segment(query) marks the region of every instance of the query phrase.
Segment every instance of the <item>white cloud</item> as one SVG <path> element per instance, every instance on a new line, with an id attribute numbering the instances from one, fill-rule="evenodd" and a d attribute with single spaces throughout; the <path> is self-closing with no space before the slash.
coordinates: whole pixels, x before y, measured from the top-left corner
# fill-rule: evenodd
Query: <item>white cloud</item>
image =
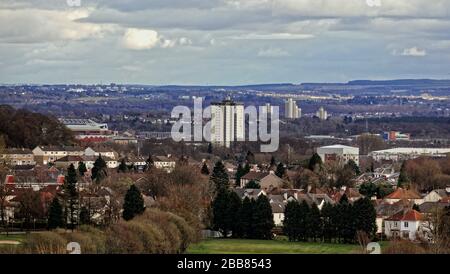
<path id="1" fill-rule="evenodd" d="M 156 47 L 165 48 L 172 48 L 176 46 L 185 46 L 192 45 L 192 40 L 186 37 L 176 38 L 166 38 L 158 33 L 157 31 L 149 29 L 144 29 L 130 28 L 125 31 L 123 38 L 123 43 L 126 48 L 134 50 L 140 50 L 151 49 Z"/>
<path id="2" fill-rule="evenodd" d="M 425 49 L 421 49 L 417 47 L 413 47 L 411 48 L 406 48 L 402 51 L 400 55 L 405 56 L 411 56 L 418 57 L 422 57 L 427 55 L 427 53 Z"/>
<path id="3" fill-rule="evenodd" d="M 249 33 L 251 34 L 247 34 L 230 37 L 233 39 L 252 40 L 289 40 L 308 39 L 313 38 L 314 36 L 310 34 L 301 34 L 281 33 L 277 33 L 261 34 Z"/>
<path id="4" fill-rule="evenodd" d="M 289 52 L 279 48 L 269 48 L 267 49 L 263 49 L 259 50 L 258 55 L 260 57 L 282 57 L 289 56 Z"/>
<path id="5" fill-rule="evenodd" d="M 156 31 L 147 29 L 142 29 L 130 28 L 126 30 L 123 38 L 124 46 L 129 49 L 137 50 L 150 49 L 156 47 L 160 41 L 160 37 Z"/>
<path id="6" fill-rule="evenodd" d="M 91 9 L 79 9 L 59 11 L 55 10 L 23 9 L 0 9 L 0 42 L 11 43 L 37 43 L 53 41 L 73 41 L 91 38 L 101 38 L 108 33 L 114 32 L 116 28 L 108 24 L 99 24 L 79 22 L 79 21 L 90 16 Z"/>

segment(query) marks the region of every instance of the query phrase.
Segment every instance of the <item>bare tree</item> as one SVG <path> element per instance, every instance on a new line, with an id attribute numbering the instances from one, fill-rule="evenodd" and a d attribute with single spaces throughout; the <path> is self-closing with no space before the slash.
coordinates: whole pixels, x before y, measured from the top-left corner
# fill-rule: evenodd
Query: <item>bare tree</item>
<path id="1" fill-rule="evenodd" d="M 429 246 L 430 252 L 436 254 L 445 254 L 450 252 L 450 208 L 448 207 L 444 209 L 435 206 L 432 213 L 428 215 L 423 223 L 421 237 L 423 242 L 426 242 Z"/>

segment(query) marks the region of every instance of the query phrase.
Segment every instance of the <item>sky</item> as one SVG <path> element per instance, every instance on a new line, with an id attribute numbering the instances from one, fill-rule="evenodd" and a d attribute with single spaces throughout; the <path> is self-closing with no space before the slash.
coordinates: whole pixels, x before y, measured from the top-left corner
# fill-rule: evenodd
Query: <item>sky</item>
<path id="1" fill-rule="evenodd" d="M 357 79 L 373 79 L 425 78 L 450 79 L 450 0 L 0 0 L 0 83 L 10 84 L 29 83 L 78 83 L 82 84 L 113 83 L 204 85 L 233 85 L 267 83 L 342 82 Z"/>

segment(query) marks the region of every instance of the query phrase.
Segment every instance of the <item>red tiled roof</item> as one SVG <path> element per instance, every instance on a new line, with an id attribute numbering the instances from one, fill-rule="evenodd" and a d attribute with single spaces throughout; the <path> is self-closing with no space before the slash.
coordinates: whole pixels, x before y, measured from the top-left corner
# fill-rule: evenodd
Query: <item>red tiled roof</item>
<path id="1" fill-rule="evenodd" d="M 406 211 L 401 211 L 397 213 L 386 219 L 388 221 L 419 221 L 423 219 L 423 217 L 421 213 L 415 210 L 412 209 L 405 212 Z"/>
<path id="2" fill-rule="evenodd" d="M 404 214 L 403 211 L 401 211 L 397 213 L 386 219 L 388 221 L 398 221 L 402 220 Z"/>
<path id="3" fill-rule="evenodd" d="M 419 199 L 421 198 L 420 195 L 415 192 L 411 190 L 407 190 L 402 188 L 397 188 L 394 192 L 385 197 L 387 199 Z"/>
<path id="4" fill-rule="evenodd" d="M 419 212 L 415 210 L 408 210 L 404 215 L 401 220 L 404 221 L 418 221 L 422 220 L 422 214 Z"/>

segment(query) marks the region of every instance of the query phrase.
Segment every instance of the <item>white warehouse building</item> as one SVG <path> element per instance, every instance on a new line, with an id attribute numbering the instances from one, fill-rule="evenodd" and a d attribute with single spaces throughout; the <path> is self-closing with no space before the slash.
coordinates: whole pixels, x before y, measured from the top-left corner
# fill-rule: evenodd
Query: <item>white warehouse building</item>
<path id="1" fill-rule="evenodd" d="M 378 161 L 385 160 L 400 161 L 417 158 L 422 156 L 443 157 L 450 153 L 450 148 L 415 148 L 403 147 L 405 148 L 399 147 L 401 148 L 395 148 L 370 152 L 369 155 L 373 160 Z"/>
<path id="2" fill-rule="evenodd" d="M 320 147 L 316 149 L 317 154 L 319 155 L 324 163 L 329 162 L 335 161 L 339 161 L 344 164 L 348 162 L 349 160 L 353 160 L 359 166 L 359 148 L 355 147 L 348 146 L 342 145 L 332 145 L 330 146 L 326 146 Z"/>

